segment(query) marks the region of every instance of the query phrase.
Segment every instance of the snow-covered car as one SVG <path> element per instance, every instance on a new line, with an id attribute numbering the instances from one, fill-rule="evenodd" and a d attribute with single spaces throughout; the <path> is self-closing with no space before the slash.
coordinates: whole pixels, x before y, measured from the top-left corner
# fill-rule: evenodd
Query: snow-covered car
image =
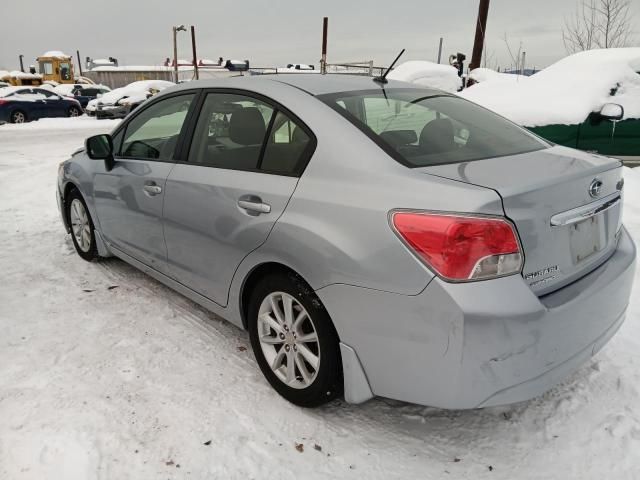
<path id="1" fill-rule="evenodd" d="M 0 123 L 22 123 L 47 117 L 76 117 L 82 114 L 82 108 L 78 101 L 72 98 L 63 97 L 47 89 L 27 87 L 22 86 L 18 87 L 13 86 L 0 89 Z"/>
<path id="2" fill-rule="evenodd" d="M 89 101 L 85 109 L 88 115 L 101 119 L 113 118 L 111 119 L 123 118 L 149 98 L 161 91 L 175 85 L 174 83 L 161 80 L 146 80 L 134 82 L 124 87 L 118 88 L 104 94 L 100 97 Z"/>
<path id="3" fill-rule="evenodd" d="M 525 127 L 544 138 L 557 144 L 612 156 L 633 162 L 640 161 L 640 72 L 640 48 L 625 48 L 582 52 L 567 57 L 529 77 L 483 72 L 480 82 L 461 92 L 461 96 L 492 110 Z"/>
<path id="4" fill-rule="evenodd" d="M 248 332 L 258 365 L 275 390 L 297 405 L 316 406 L 344 392 L 347 402 L 360 403 L 375 395 L 444 408 L 472 408 L 518 402 L 541 394 L 574 371 L 607 343 L 623 323 L 634 277 L 635 247 L 622 222 L 623 168 L 617 160 L 552 145 L 519 126 L 452 93 L 391 81 L 383 85 L 365 76 L 289 74 L 193 81 L 167 90 L 142 105 L 109 134 L 95 135 L 58 169 L 57 199 L 63 223 L 80 257 L 89 261 L 114 254 Z"/>

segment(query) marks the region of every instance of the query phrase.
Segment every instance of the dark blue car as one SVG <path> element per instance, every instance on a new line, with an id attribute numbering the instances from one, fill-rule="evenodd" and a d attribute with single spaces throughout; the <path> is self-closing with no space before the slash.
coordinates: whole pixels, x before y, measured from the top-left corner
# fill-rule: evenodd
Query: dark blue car
<path id="1" fill-rule="evenodd" d="M 46 89 L 30 87 L 7 87 L 0 90 L 0 123 L 22 123 L 48 117 L 74 117 L 82 114 L 83 110 L 79 102 L 73 98 L 63 97 Z"/>
<path id="2" fill-rule="evenodd" d="M 83 109 L 86 107 L 89 101 L 95 99 L 104 94 L 109 92 L 111 90 L 109 88 L 99 85 L 88 85 L 84 86 L 80 86 L 73 90 L 74 97 L 81 105 Z"/>

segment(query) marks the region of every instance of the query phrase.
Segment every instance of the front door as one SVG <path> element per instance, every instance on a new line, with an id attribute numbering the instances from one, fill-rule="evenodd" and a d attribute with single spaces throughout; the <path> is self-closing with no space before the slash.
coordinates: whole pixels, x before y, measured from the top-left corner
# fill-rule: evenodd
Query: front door
<path id="1" fill-rule="evenodd" d="M 94 201 L 101 232 L 110 245 L 161 272 L 166 272 L 166 247 L 164 239 L 162 216 L 166 179 L 175 164 L 174 153 L 195 94 L 188 93 L 159 100 L 132 118 L 124 128 L 121 142 L 119 133 L 114 146 L 116 152 L 114 167 L 96 174 L 94 181 Z"/>
<path id="2" fill-rule="evenodd" d="M 298 176 L 311 155 L 314 147 L 311 133 L 272 104 L 245 94 L 209 93 L 204 101 L 193 136 L 187 163 L 178 163 L 169 175 L 166 186 L 164 217 L 170 275 L 193 290 L 223 306 L 227 304 L 229 288 L 235 272 L 242 259 L 265 242 L 273 226 L 284 210 L 297 184 Z"/>

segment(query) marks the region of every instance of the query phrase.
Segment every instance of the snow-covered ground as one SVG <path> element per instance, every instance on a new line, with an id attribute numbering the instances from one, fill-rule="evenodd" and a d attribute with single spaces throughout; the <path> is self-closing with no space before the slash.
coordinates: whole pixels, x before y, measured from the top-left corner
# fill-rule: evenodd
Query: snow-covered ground
<path id="1" fill-rule="evenodd" d="M 82 118 L 43 121 L 20 126 L 0 126 L 0 313 L 0 479 L 263 479 L 365 478 L 370 479 L 640 479 L 640 280 L 636 284 L 626 323 L 606 348 L 564 383 L 536 400 L 514 406 L 471 411 L 445 411 L 378 399 L 357 407 L 338 401 L 317 410 L 304 410 L 286 403 L 265 382 L 253 358 L 246 333 L 226 323 L 119 260 L 87 264 L 76 255 L 58 217 L 54 195 L 57 165 L 89 135 L 109 130 L 115 124 Z M 636 239 L 640 239 L 640 173 L 626 170 L 625 222 Z"/>

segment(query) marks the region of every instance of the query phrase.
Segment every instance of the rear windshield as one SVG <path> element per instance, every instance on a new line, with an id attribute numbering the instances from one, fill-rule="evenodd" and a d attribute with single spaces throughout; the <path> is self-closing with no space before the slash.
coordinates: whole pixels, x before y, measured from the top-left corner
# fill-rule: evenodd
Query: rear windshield
<path id="1" fill-rule="evenodd" d="M 494 157 L 512 155 L 543 149 L 549 147 L 547 143 L 520 127 L 494 113 L 461 98 L 450 95 L 425 95 L 425 91 L 417 89 L 378 89 L 369 91 L 345 92 L 319 96 L 318 98 L 333 108 L 360 129 L 400 163 L 412 168 L 477 160 Z"/>

